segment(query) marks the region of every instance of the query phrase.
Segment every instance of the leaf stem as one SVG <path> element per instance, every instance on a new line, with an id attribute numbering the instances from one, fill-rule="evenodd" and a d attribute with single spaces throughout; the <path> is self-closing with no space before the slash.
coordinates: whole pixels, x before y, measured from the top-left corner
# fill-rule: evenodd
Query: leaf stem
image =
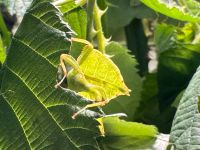
<path id="1" fill-rule="evenodd" d="M 88 0 L 87 7 L 87 35 L 86 39 L 91 42 L 92 40 L 92 36 L 93 32 L 92 34 L 93 30 L 93 14 L 95 2 L 95 0 Z"/>
<path id="2" fill-rule="evenodd" d="M 97 32 L 98 49 L 100 51 L 103 53 L 105 53 L 105 49 L 106 39 L 104 35 L 101 21 L 101 18 L 103 14 L 103 11 L 99 9 L 101 8 L 98 7 L 96 0 L 95 2 L 94 9 L 94 18 L 95 28 Z"/>

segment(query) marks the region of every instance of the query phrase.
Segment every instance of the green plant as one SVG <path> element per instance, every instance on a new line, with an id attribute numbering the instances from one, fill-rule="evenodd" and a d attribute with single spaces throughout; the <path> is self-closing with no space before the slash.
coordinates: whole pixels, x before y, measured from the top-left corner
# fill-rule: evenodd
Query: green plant
<path id="1" fill-rule="evenodd" d="M 0 101 L 0 149 L 44 149 L 93 150 L 97 149 L 110 150 L 123 149 L 127 150 L 142 149 L 159 149 L 160 142 L 163 149 L 173 147 L 177 149 L 198 149 L 200 142 L 194 138 L 199 136 L 198 128 L 199 120 L 199 71 L 195 72 L 200 63 L 199 16 L 198 12 L 200 5 L 198 1 L 190 0 L 183 1 L 141 0 L 86 0 L 34 0 L 28 8 L 19 27 L 12 37 L 11 44 L 7 29 L 2 17 L 0 15 L 0 24 L 1 34 L 0 51 L 3 47 L 1 43 L 9 45 L 8 53 L 0 71 L 1 90 Z M 96 105 L 93 101 L 103 101 L 111 93 L 111 99 L 115 90 L 114 99 L 101 108 L 90 108 L 86 106 Z M 153 51 L 157 56 L 158 65 L 153 72 L 149 72 L 148 66 L 152 60 L 147 56 Z M 110 89 L 116 81 L 112 78 L 113 72 L 117 72 L 121 82 L 123 77 L 124 83 L 118 85 L 116 89 Z M 61 59 L 61 62 L 72 65 L 71 78 L 69 68 L 64 65 L 60 71 L 59 65 L 61 53 L 71 59 Z M 90 61 L 98 62 L 101 57 L 105 68 L 95 68 Z M 98 56 L 94 55 L 89 59 L 83 51 L 90 52 L 97 52 Z M 57 74 L 59 79 L 64 79 L 60 83 L 61 88 L 55 88 Z M 125 85 L 131 90 L 130 96 L 125 96 L 129 89 L 121 90 Z M 163 139 L 161 133 L 171 134 L 169 139 Z M 73 120 L 72 115 L 77 111 L 79 115 Z M 63 74 L 63 70 L 67 70 L 69 74 Z M 125 48 L 126 43 L 131 51 Z M 89 67 L 88 72 L 83 69 Z M 89 74 L 96 74 L 93 78 Z M 111 64 L 105 63 L 108 59 Z M 74 85 L 74 80 L 79 86 Z M 82 66 L 85 61 L 86 67 Z M 79 82 L 80 78 L 85 80 Z M 95 50 L 90 45 L 94 45 Z M 175 119 L 173 119 L 176 111 Z"/>

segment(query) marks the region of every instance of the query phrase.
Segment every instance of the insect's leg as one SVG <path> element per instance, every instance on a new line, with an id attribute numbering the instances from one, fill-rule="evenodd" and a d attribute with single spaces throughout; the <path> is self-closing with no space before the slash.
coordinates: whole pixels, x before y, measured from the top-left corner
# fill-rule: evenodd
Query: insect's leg
<path id="1" fill-rule="evenodd" d="M 55 85 L 56 88 L 61 85 L 64 80 L 67 76 L 67 72 L 66 65 L 69 65 L 70 66 L 79 73 L 82 74 L 83 74 L 79 67 L 79 65 L 75 59 L 71 56 L 67 54 L 62 54 L 60 57 L 60 64 L 63 71 L 64 75 L 60 82 Z"/>
<path id="2" fill-rule="evenodd" d="M 65 66 L 63 62 L 60 62 L 60 64 L 64 74 L 63 78 L 55 85 L 55 88 L 58 88 L 62 83 L 67 76 L 67 71 Z"/>
<path id="3" fill-rule="evenodd" d="M 103 115 L 104 117 L 106 115 L 103 110 L 100 106 L 97 106 L 99 110 Z"/>
<path id="4" fill-rule="evenodd" d="M 76 42 L 80 43 L 85 44 L 93 48 L 93 45 L 88 41 L 84 39 L 75 38 L 71 38 L 72 43 L 73 41 Z"/>
<path id="5" fill-rule="evenodd" d="M 102 102 L 98 102 L 91 104 L 89 104 L 84 107 L 74 114 L 73 113 L 72 119 L 75 119 L 78 114 L 79 114 L 88 108 L 96 107 L 101 106 L 103 106 L 109 102 L 107 101 L 100 101 Z"/>

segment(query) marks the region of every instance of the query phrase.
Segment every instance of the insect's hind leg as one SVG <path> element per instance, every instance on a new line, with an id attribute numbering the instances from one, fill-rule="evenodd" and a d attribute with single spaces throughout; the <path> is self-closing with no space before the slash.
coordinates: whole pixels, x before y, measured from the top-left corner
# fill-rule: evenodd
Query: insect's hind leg
<path id="1" fill-rule="evenodd" d="M 96 107 L 101 106 L 103 106 L 109 102 L 107 101 L 102 101 L 100 102 L 96 102 L 92 104 L 89 104 L 84 107 L 74 114 L 73 113 L 72 119 L 75 119 L 78 114 L 79 114 L 88 108 Z"/>

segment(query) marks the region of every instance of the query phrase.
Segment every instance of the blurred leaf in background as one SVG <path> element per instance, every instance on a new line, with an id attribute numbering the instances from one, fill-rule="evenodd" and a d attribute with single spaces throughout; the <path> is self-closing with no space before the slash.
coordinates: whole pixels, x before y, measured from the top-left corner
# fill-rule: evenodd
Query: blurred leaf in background
<path id="1" fill-rule="evenodd" d="M 129 24 L 133 19 L 134 18 L 155 18 L 156 16 L 155 12 L 153 11 L 149 8 L 144 5 L 139 1 L 131 0 L 106 0 L 106 3 L 108 7 L 108 10 L 106 14 L 106 22 L 108 30 L 106 34 L 110 35 L 114 35 L 115 32 L 121 28 Z"/>
<path id="2" fill-rule="evenodd" d="M 21 18 L 24 14 L 26 10 L 33 0 L 0 0 L 0 3 L 4 3 L 8 8 L 9 12 L 13 15 L 13 14 L 17 14 L 18 15 L 16 16 Z"/>
<path id="3" fill-rule="evenodd" d="M 194 42 L 198 36 L 198 30 L 195 26 L 191 24 L 186 24 L 183 28 L 164 24 L 158 25 L 157 26 L 155 34 L 156 43 L 158 50 L 159 63 L 158 68 L 158 82 L 159 92 L 160 106 L 161 112 L 174 101 L 176 97 L 180 92 L 186 88 L 191 78 L 195 72 L 200 63 L 200 44 Z"/>

